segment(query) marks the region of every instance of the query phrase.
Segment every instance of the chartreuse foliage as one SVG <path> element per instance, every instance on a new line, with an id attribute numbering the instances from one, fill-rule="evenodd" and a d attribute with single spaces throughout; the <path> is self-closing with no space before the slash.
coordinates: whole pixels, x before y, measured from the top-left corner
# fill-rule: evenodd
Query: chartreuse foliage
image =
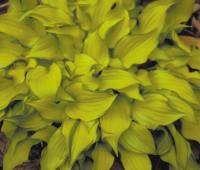
<path id="1" fill-rule="evenodd" d="M 165 162 L 171 170 L 199 170 L 200 168 L 192 151 L 189 140 L 200 142 L 200 50 L 194 47 L 185 46 L 178 37 L 178 33 L 192 14 L 194 0 L 150 0 L 143 4 L 141 0 L 11 0 L 8 12 L 0 16 L 0 117 L 3 124 L 1 130 L 9 140 L 9 144 L 3 160 L 3 170 L 11 170 L 29 159 L 29 155 L 33 146 L 40 143 L 45 143 L 40 159 L 41 170 L 109 170 L 117 159 L 121 162 L 125 170 L 151 170 L 155 165 L 151 163 L 150 155 L 158 156 L 161 162 Z M 166 39 L 171 40 L 172 44 L 167 43 Z M 177 124 L 182 124 L 178 128 Z"/>

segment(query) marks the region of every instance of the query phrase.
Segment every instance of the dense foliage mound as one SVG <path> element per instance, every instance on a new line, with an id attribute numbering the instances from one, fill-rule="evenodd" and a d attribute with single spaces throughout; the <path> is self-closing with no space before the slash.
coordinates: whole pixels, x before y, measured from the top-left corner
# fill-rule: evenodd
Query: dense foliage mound
<path id="1" fill-rule="evenodd" d="M 41 170 L 109 170 L 116 161 L 126 170 L 152 170 L 152 158 L 156 157 L 171 170 L 199 170 L 200 166 L 197 162 L 197 157 L 192 151 L 190 142 L 200 143 L 200 51 L 197 47 L 184 44 L 178 34 L 187 25 L 184 25 L 191 15 L 193 10 L 194 0 L 150 0 L 145 2 L 138 0 L 10 0 L 9 9 L 7 13 L 0 16 L 0 116 L 2 121 L 1 136 L 5 135 L 9 143 L 0 151 L 4 153 L 3 164 L 3 170 L 9 170 L 16 169 L 21 163 L 24 167 L 30 158 L 34 149 L 38 147 L 41 152 L 39 156 Z"/>

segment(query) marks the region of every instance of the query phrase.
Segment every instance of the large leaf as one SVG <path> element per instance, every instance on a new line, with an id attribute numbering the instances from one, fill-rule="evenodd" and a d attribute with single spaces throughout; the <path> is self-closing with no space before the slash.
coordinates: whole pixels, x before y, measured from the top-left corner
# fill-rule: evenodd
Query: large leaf
<path id="1" fill-rule="evenodd" d="M 99 89 L 104 90 L 111 88 L 109 89 L 120 89 L 124 88 L 133 84 L 137 84 L 138 82 L 134 74 L 132 74 L 129 72 L 121 69 L 107 68 L 109 69 L 104 69 L 100 76 L 98 77 Z"/>
<path id="2" fill-rule="evenodd" d="M 55 131 L 56 131 L 56 127 L 52 126 L 47 126 L 49 127 L 44 128 L 40 130 L 39 130 L 32 135 L 31 138 L 36 139 L 42 141 L 48 142 L 50 138 Z"/>
<path id="3" fill-rule="evenodd" d="M 36 32 L 34 32 L 32 28 L 28 26 L 28 24 L 24 22 L 19 22 L 17 18 L 11 15 L 4 15 L 0 16 L 0 32 L 4 33 L 19 40 L 22 44 L 27 45 L 31 45 L 36 41 L 38 37 L 37 38 Z"/>
<path id="4" fill-rule="evenodd" d="M 91 170 L 110 170 L 110 169 L 112 165 L 114 160 L 114 156 L 110 153 L 106 147 L 106 145 L 101 144 L 97 144 L 97 145 L 92 153 L 93 165 Z"/>
<path id="5" fill-rule="evenodd" d="M 138 100 L 142 100 L 143 101 L 144 100 L 141 94 L 140 93 L 140 89 L 138 84 L 133 84 L 135 85 L 131 85 L 122 89 L 118 90 L 122 93 L 125 94 L 130 98 Z"/>
<path id="6" fill-rule="evenodd" d="M 196 50 L 198 49 L 195 50 L 195 48 L 191 53 L 190 60 L 189 59 L 189 64 L 192 68 L 197 69 L 199 69 L 200 67 L 200 60 L 199 53 L 200 55 L 200 50 Z"/>
<path id="7" fill-rule="evenodd" d="M 184 114 L 177 111 L 172 108 L 167 104 L 168 100 L 167 98 L 159 94 L 151 93 L 144 95 L 144 101 L 136 101 L 133 105 L 132 112 L 132 116 L 134 120 L 147 127 L 148 128 L 154 129 L 161 125 L 167 125 L 174 122 L 175 121 L 184 116 Z"/>
<path id="8" fill-rule="evenodd" d="M 101 38 L 105 39 L 105 40 L 110 48 L 113 48 L 116 44 L 121 38 L 129 33 L 130 29 L 130 21 L 128 13 L 123 8 L 119 7 L 118 7 L 113 10 L 110 11 L 107 16 L 104 23 L 100 27 L 98 32 L 101 37 Z"/>
<path id="9" fill-rule="evenodd" d="M 183 115 L 182 119 L 187 120 L 192 122 L 196 122 L 196 118 L 194 112 L 194 108 L 193 110 L 192 106 L 182 99 L 177 95 L 172 92 L 166 91 L 162 92 L 162 94 L 168 98 L 168 105 L 172 108 L 178 112 L 184 113 L 184 117 Z"/>
<path id="10" fill-rule="evenodd" d="M 187 22 L 193 11 L 194 3 L 196 1 L 192 0 L 177 0 L 175 4 L 170 8 L 167 14 L 166 23 L 164 29 L 166 31 L 170 31 L 180 26 L 178 25 L 185 22 Z"/>
<path id="11" fill-rule="evenodd" d="M 29 52 L 27 56 L 28 57 L 44 59 L 50 60 L 56 58 L 60 55 L 59 46 L 58 48 L 58 43 L 57 39 L 54 36 L 50 35 L 44 35 L 44 36 L 39 39 L 38 39 Z"/>
<path id="12" fill-rule="evenodd" d="M 168 131 L 164 128 L 159 128 L 157 132 L 161 133 L 160 134 L 159 136 L 156 136 L 157 152 L 157 154 L 159 154 L 161 156 L 167 154 L 169 151 L 170 153 L 173 146 L 173 141 Z"/>
<path id="13" fill-rule="evenodd" d="M 106 66 L 108 65 L 109 60 L 109 56 L 108 49 L 105 43 L 104 42 L 96 32 L 92 33 L 90 33 L 84 43 L 84 53 L 90 56 L 99 64 L 105 67 Z"/>
<path id="14" fill-rule="evenodd" d="M 175 169 L 186 169 L 186 168 L 188 164 L 189 159 L 191 155 L 191 151 L 189 143 L 186 141 L 176 129 L 173 125 L 170 125 L 169 128 L 171 134 L 174 140 L 174 146 L 172 146 L 170 151 L 165 154 L 161 156 L 161 159 L 167 162 Z"/>
<path id="15" fill-rule="evenodd" d="M 64 0 L 56 0 L 58 1 L 50 0 L 42 0 L 42 3 L 45 4 L 49 5 L 53 7 L 57 7 L 56 8 L 64 10 L 66 12 L 70 12 L 69 9 L 68 5 L 68 1 Z"/>
<path id="16" fill-rule="evenodd" d="M 8 105 L 12 100 L 15 97 L 20 94 L 23 94 L 27 92 L 27 87 L 24 83 L 22 84 L 13 84 L 15 83 L 11 80 L 0 77 L 0 110 L 3 109 L 8 106 Z"/>
<path id="17" fill-rule="evenodd" d="M 66 104 L 62 102 L 57 104 L 54 101 L 46 99 L 41 99 L 39 100 L 27 102 L 29 103 L 27 104 L 33 107 L 40 112 L 40 115 L 46 119 L 57 121 L 61 121 L 65 119 L 63 118 L 66 118 L 67 114 L 66 116 L 65 110 Z"/>
<path id="18" fill-rule="evenodd" d="M 106 16 L 111 9 L 112 5 L 117 1 L 115 0 L 108 0 L 110 1 L 104 0 L 100 0 L 102 1 L 97 1 L 97 3 L 93 6 L 92 6 L 93 8 L 91 13 L 92 25 L 93 29 L 94 29 L 100 25 L 104 20 Z"/>
<path id="19" fill-rule="evenodd" d="M 136 123 L 132 123 L 128 130 L 125 131 L 120 138 L 120 143 L 123 147 L 129 151 L 135 152 L 138 153 L 145 153 L 150 154 L 155 153 L 155 146 L 153 137 L 150 131 L 146 128 L 141 125 Z"/>
<path id="20" fill-rule="evenodd" d="M 4 39 L 0 40 L 1 44 L 0 51 L 0 68 L 3 68 L 8 66 L 18 59 L 22 58 L 22 54 L 23 55 L 25 50 L 24 49 L 21 45 L 17 44 L 15 44 L 11 42 L 8 39 L 8 41 Z"/>
<path id="21" fill-rule="evenodd" d="M 158 33 L 156 29 L 155 31 L 145 34 L 131 35 L 124 37 L 117 45 L 114 51 L 114 54 L 115 56 L 120 58 L 123 64 L 126 68 L 130 68 L 133 64 L 141 64 L 147 61 L 148 57 L 153 50 L 156 46 L 158 42 Z"/>
<path id="22" fill-rule="evenodd" d="M 103 115 L 105 111 L 109 108 L 115 99 L 116 95 L 106 92 L 96 92 L 85 89 L 81 84 L 77 83 L 71 85 L 65 90 L 76 100 L 73 102 L 69 102 L 66 109 L 66 112 L 68 116 L 74 119 L 79 119 L 87 121 L 93 120 Z"/>
<path id="23" fill-rule="evenodd" d="M 72 140 L 71 153 L 70 165 L 73 165 L 76 160 L 78 157 L 82 152 L 87 150 L 90 146 L 96 142 L 97 138 L 97 131 L 98 123 L 97 121 L 94 121 L 90 122 L 80 122 L 77 127 L 75 131 L 74 130 L 74 135 Z"/>
<path id="24" fill-rule="evenodd" d="M 187 169 L 188 170 L 199 170 L 200 168 L 200 166 L 192 156 L 189 158 Z"/>
<path id="25" fill-rule="evenodd" d="M 152 168 L 151 162 L 150 159 L 147 154 L 141 154 L 133 152 L 128 151 L 123 149 L 120 150 L 121 159 L 123 166 L 125 170 L 151 170 Z"/>
<path id="26" fill-rule="evenodd" d="M 5 170 L 10 170 L 14 168 L 16 166 L 28 160 L 29 152 L 31 148 L 34 144 L 38 143 L 38 141 L 34 139 L 30 139 L 26 138 L 27 134 L 25 131 L 18 131 L 12 138 L 11 142 L 8 147 L 7 151 L 4 157 L 3 164 Z"/>
<path id="27" fill-rule="evenodd" d="M 38 66 L 34 69 L 29 72 L 27 80 L 30 87 L 33 93 L 37 96 L 41 98 L 44 97 L 51 97 L 56 95 L 57 91 L 61 81 L 61 72 L 57 64 L 53 63 L 50 67 L 49 70 L 45 67 L 41 66 Z"/>
<path id="28" fill-rule="evenodd" d="M 195 104 L 199 104 L 195 95 L 190 84 L 186 81 L 175 76 L 169 72 L 167 71 L 161 70 L 157 70 L 150 73 L 150 77 L 154 88 L 159 89 L 165 89 L 173 91 L 179 95 L 182 98 L 191 103 Z"/>
<path id="29" fill-rule="evenodd" d="M 139 17 L 139 24 L 140 22 L 139 28 L 139 32 L 142 33 L 147 33 L 152 31 L 157 28 L 161 31 L 163 27 L 165 22 L 165 18 L 167 14 L 166 12 L 169 7 L 174 3 L 174 0 L 159 0 L 148 4 L 144 9 Z"/>
<path id="30" fill-rule="evenodd" d="M 71 170 L 72 164 L 70 164 L 71 155 L 72 151 L 71 153 L 72 140 L 74 135 L 74 131 L 75 131 L 78 125 L 79 121 L 71 119 L 68 119 L 68 118 L 63 122 L 62 129 L 62 134 L 63 134 L 65 138 L 65 142 L 66 148 L 65 147 L 67 154 L 65 160 L 65 161 L 60 167 L 61 170 Z"/>
<path id="31" fill-rule="evenodd" d="M 130 113 L 130 109 L 131 109 L 129 101 L 124 97 L 123 96 L 119 96 L 114 102 L 110 108 L 106 111 L 105 115 L 100 118 L 100 125 L 102 132 L 102 138 L 108 142 L 113 148 L 116 154 L 117 152 L 118 154 L 118 140 L 121 134 L 130 126 L 131 122 Z M 120 125 L 119 123 L 120 121 Z M 114 140 L 114 144 L 113 142 Z"/>
<path id="32" fill-rule="evenodd" d="M 17 129 L 17 126 L 13 123 L 9 121 L 5 120 L 4 120 L 1 128 L 1 132 L 5 134 L 7 138 L 11 139 L 15 133 Z"/>
<path id="33" fill-rule="evenodd" d="M 78 54 L 75 56 L 74 63 L 76 68 L 75 69 L 74 74 L 77 75 L 83 75 L 89 72 L 92 66 L 96 64 L 96 61 L 91 57 L 85 54 Z"/>
<path id="34" fill-rule="evenodd" d="M 49 27 L 60 26 L 66 25 L 70 25 L 74 22 L 72 22 L 72 18 L 66 13 L 62 10 L 60 10 L 56 8 L 46 5 L 38 5 L 33 9 L 25 13 L 22 17 L 22 19 L 29 17 L 33 18 L 37 20 L 42 23 L 42 25 Z"/>
<path id="35" fill-rule="evenodd" d="M 37 0 L 28 0 L 30 1 L 22 0 L 10 0 L 9 2 L 9 6 L 8 13 L 15 14 L 21 14 L 22 11 L 26 11 L 31 9 L 35 7 L 38 3 Z"/>
<path id="36" fill-rule="evenodd" d="M 41 170 L 54 170 L 58 168 L 65 160 L 68 152 L 66 143 L 65 138 L 62 132 L 62 128 L 58 128 L 54 134 L 51 137 L 48 142 L 47 148 L 45 154 L 42 155 L 41 162 Z"/>
<path id="37" fill-rule="evenodd" d="M 33 113 L 17 116 L 9 118 L 6 119 L 12 122 L 17 125 L 17 126 L 27 130 L 33 130 L 31 131 L 41 129 L 49 125 L 51 122 L 44 119 L 38 114 L 40 113 L 35 112 L 31 112 Z"/>
<path id="38" fill-rule="evenodd" d="M 25 80 L 27 71 L 32 68 L 36 67 L 37 64 L 35 60 L 33 59 L 29 59 L 27 63 L 25 63 L 25 62 L 21 60 L 20 62 L 20 60 L 13 63 L 11 67 L 9 69 L 7 73 L 8 76 L 13 79 L 14 83 L 19 84 L 23 83 Z"/>
<path id="39" fill-rule="evenodd" d="M 198 112 L 196 115 L 197 121 L 198 122 L 193 122 L 186 120 L 182 120 L 182 124 L 181 131 L 183 135 L 185 138 L 197 141 L 200 143 L 200 135 L 199 131 L 200 127 L 200 117 Z"/>

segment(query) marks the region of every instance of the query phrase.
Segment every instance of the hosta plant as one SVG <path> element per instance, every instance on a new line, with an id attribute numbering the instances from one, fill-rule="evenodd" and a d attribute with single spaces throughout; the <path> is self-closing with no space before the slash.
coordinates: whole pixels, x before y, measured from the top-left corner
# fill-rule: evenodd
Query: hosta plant
<path id="1" fill-rule="evenodd" d="M 8 12 L 0 16 L 0 116 L 2 123 L 1 131 L 9 141 L 3 158 L 3 170 L 13 170 L 21 165 L 25 166 L 30 158 L 33 148 L 40 145 L 39 161 L 41 170 L 108 170 L 117 162 L 123 170 L 149 170 L 159 168 L 158 163 L 152 158 L 158 158 L 159 162 L 163 164 L 171 170 L 199 170 L 200 166 L 197 162 L 198 157 L 191 148 L 191 141 L 200 144 L 200 51 L 195 45 L 189 46 L 183 43 L 179 35 L 193 12 L 194 0 L 47 0 L 10 0 Z"/>

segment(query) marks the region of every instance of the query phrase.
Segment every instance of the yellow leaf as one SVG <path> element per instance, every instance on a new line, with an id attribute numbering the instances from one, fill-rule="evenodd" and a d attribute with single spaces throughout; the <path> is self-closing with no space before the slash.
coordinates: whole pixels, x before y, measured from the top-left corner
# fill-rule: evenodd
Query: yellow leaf
<path id="1" fill-rule="evenodd" d="M 147 154 L 141 154 L 133 152 L 128 151 L 123 149 L 120 150 L 121 160 L 123 165 L 125 169 L 126 170 L 151 170 L 152 168 L 151 162 L 150 159 Z"/>
<path id="2" fill-rule="evenodd" d="M 97 138 L 97 132 L 98 122 L 94 121 L 92 122 L 80 122 L 77 127 L 75 131 L 74 130 L 74 135 L 72 140 L 71 153 L 70 165 L 73 165 L 76 160 L 81 153 L 89 148 L 92 144 L 96 142 Z M 88 123 L 90 127 L 90 128 L 87 127 Z"/>
<path id="3" fill-rule="evenodd" d="M 137 84 L 138 82 L 138 81 L 135 76 L 135 75 L 130 73 L 130 72 L 120 69 L 110 68 L 106 68 L 108 69 L 104 69 L 100 76 L 97 78 L 99 86 L 99 89 L 103 90 L 110 89 L 121 89 L 129 86 L 133 84 Z"/>
<path id="4" fill-rule="evenodd" d="M 122 133 L 130 126 L 131 122 L 130 113 L 130 109 L 131 109 L 129 101 L 124 97 L 119 95 L 112 105 L 100 119 L 100 125 L 102 132 L 102 138 L 110 144 L 113 148 L 116 154 L 117 152 L 118 154 L 118 140 Z M 120 125 L 119 123 L 120 121 Z"/>
<path id="5" fill-rule="evenodd" d="M 146 34 L 130 35 L 125 37 L 121 40 L 119 42 L 116 46 L 114 53 L 115 56 L 120 58 L 124 66 L 124 67 L 129 68 L 133 65 L 136 64 L 141 64 L 147 61 L 148 58 L 150 54 L 157 45 L 158 41 L 158 34 L 157 30 L 153 30 L 155 31 Z"/>
<path id="6" fill-rule="evenodd" d="M 42 66 L 38 66 L 29 72 L 28 73 L 27 81 L 33 93 L 40 98 L 47 97 L 54 97 L 56 94 L 59 86 L 61 82 L 61 72 L 57 64 L 54 63 L 50 66 L 49 71 L 46 67 Z"/>
<path id="7" fill-rule="evenodd" d="M 93 165 L 91 170 L 110 170 L 110 169 L 112 165 L 114 160 L 114 156 L 109 152 L 105 145 L 101 144 L 97 144 L 97 145 L 92 153 Z"/>
<path id="8" fill-rule="evenodd" d="M 120 143 L 123 147 L 129 151 L 135 152 L 138 153 L 151 154 L 155 153 L 155 146 L 153 137 L 150 131 L 146 128 L 141 125 L 136 123 L 132 123 L 130 127 L 124 132 L 120 138 Z"/>
<path id="9" fill-rule="evenodd" d="M 161 70 L 157 70 L 150 73 L 150 77 L 152 82 L 153 87 L 156 89 L 165 89 L 170 90 L 178 94 L 180 97 L 193 104 L 199 104 L 197 99 L 190 84 L 186 81 L 175 76 L 169 72 L 167 71 Z"/>
<path id="10" fill-rule="evenodd" d="M 112 104 L 116 97 L 115 95 L 107 92 L 105 92 L 91 91 L 84 88 L 81 84 L 77 83 L 71 85 L 65 90 L 76 100 L 73 102 L 68 103 L 66 110 L 67 115 L 72 118 L 75 119 L 80 119 L 86 121 L 88 121 L 96 119 L 103 115 L 104 115 L 104 113 Z"/>

